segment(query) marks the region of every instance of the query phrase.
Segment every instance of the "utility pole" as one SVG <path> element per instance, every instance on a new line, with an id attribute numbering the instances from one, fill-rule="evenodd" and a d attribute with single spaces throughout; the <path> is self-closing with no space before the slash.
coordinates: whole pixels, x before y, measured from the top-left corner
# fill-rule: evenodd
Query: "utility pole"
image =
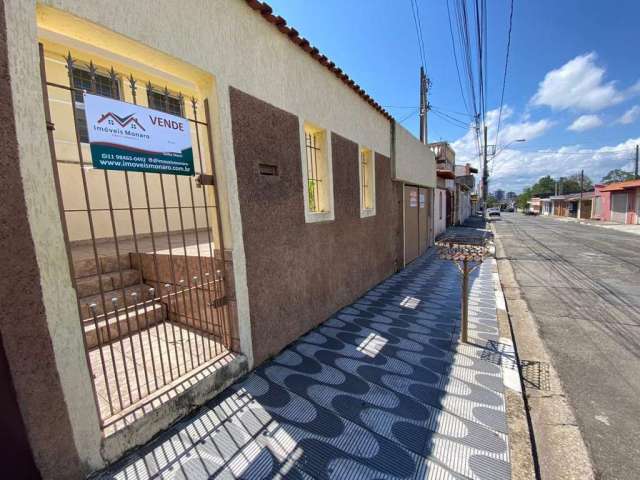
<path id="1" fill-rule="evenodd" d="M 634 176 L 636 180 L 640 178 L 639 175 L 639 152 L 640 148 L 639 145 L 636 145 L 635 156 L 635 163 Z"/>
<path id="2" fill-rule="evenodd" d="M 482 185 L 483 189 L 482 193 L 483 207 L 485 213 L 486 213 L 488 193 L 488 180 L 489 174 L 488 170 L 487 143 L 487 127 L 485 123 L 483 135 L 484 139 L 483 160 L 483 176 Z"/>
<path id="3" fill-rule="evenodd" d="M 420 70 L 420 139 L 421 143 L 427 144 L 427 121 L 428 99 L 428 81 L 423 66 Z"/>
<path id="4" fill-rule="evenodd" d="M 584 184 L 584 170 L 581 170 L 580 179 L 580 197 L 577 215 L 578 219 L 582 218 L 581 217 L 581 212 L 583 196 Z"/>

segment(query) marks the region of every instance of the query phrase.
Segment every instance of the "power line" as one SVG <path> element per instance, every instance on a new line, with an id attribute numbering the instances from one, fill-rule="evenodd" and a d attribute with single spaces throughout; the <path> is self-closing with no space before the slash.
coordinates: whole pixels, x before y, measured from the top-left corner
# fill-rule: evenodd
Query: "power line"
<path id="1" fill-rule="evenodd" d="M 456 115 L 468 118 L 473 118 L 473 115 L 470 115 L 467 113 L 457 111 L 443 108 L 439 106 L 436 106 L 430 103 L 430 107 L 433 108 L 440 110 L 440 111 L 448 113 L 452 115 Z"/>
<path id="2" fill-rule="evenodd" d="M 422 34 L 421 23 L 419 17 L 419 10 L 417 4 L 414 0 L 410 0 L 411 6 L 411 10 L 414 22 L 414 25 L 416 32 L 419 54 L 420 62 L 423 68 L 426 70 L 426 58 L 424 44 Z"/>
<path id="3" fill-rule="evenodd" d="M 502 89 L 501 93 L 500 104 L 496 136 L 495 144 L 498 145 L 499 141 L 499 137 L 501 126 L 501 119 L 503 110 L 505 89 L 508 69 L 511 40 L 513 20 L 514 1 L 511 0 L 510 9 L 508 35 L 503 76 Z"/>
<path id="4" fill-rule="evenodd" d="M 446 114 L 443 114 L 435 110 L 432 110 L 432 113 L 448 123 L 452 125 L 462 129 L 467 130 L 469 129 L 469 125 L 462 122 L 452 117 L 446 116 Z"/>
<path id="5" fill-rule="evenodd" d="M 461 79 L 460 70 L 458 63 L 458 59 L 456 50 L 456 46 L 453 34 L 453 28 L 451 18 L 451 14 L 449 0 L 446 0 L 449 26 L 451 42 L 452 42 L 452 49 L 454 57 L 454 61 L 456 68 L 458 82 L 463 102 L 466 110 L 467 108 L 467 113 L 471 116 L 469 107 L 464 92 Z"/>
<path id="6" fill-rule="evenodd" d="M 384 108 L 388 108 L 407 109 L 415 109 L 416 107 L 412 105 L 413 106 L 408 106 L 390 105 L 380 105 Z"/>
<path id="7" fill-rule="evenodd" d="M 415 108 L 413 112 L 410 113 L 397 122 L 400 123 L 400 124 L 407 120 L 411 117 L 418 113 L 419 109 L 417 108 Z"/>

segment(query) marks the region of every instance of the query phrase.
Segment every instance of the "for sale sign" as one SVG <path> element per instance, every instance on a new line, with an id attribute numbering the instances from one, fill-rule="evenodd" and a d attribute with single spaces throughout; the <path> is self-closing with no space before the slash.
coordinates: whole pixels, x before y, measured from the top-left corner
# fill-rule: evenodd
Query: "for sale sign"
<path id="1" fill-rule="evenodd" d="M 105 97 L 85 93 L 84 102 L 92 160 L 94 168 L 183 175 L 194 175 L 193 154 L 189 121 L 181 117 Z"/>

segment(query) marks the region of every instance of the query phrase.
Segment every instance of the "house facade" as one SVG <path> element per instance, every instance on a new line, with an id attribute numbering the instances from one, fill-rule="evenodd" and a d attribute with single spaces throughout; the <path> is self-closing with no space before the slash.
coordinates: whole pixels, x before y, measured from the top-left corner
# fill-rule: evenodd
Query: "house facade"
<path id="1" fill-rule="evenodd" d="M 542 208 L 542 199 L 539 197 L 533 197 L 527 202 L 529 210 L 529 211 L 536 215 L 540 215 Z"/>
<path id="2" fill-rule="evenodd" d="M 596 195 L 594 191 L 553 196 L 548 199 L 544 199 L 543 202 L 549 202 L 549 206 L 543 205 L 543 210 L 547 207 L 550 215 L 575 218 L 586 219 L 592 218 L 593 212 L 596 204 L 594 203 Z"/>
<path id="3" fill-rule="evenodd" d="M 4 451 L 27 472 L 35 471 L 45 478 L 78 478 L 104 466 L 165 428 L 424 252 L 446 225 L 447 212 L 454 212 L 455 161 L 446 166 L 451 184 L 439 184 L 434 152 L 403 128 L 359 86 L 265 4 L 254 0 L 163 4 L 163 15 L 132 15 L 130 10 L 95 0 L 47 0 L 39 2 L 11 0 L 1 5 L 0 38 L 3 137 L 2 213 L 3 263 L 0 373 L 13 426 L 5 433 L 16 450 Z M 140 146 L 155 134 L 164 145 L 186 141 L 182 152 L 136 150 L 124 156 L 98 134 Z M 139 0 L 137 11 L 156 11 L 155 2 Z"/>
<path id="4" fill-rule="evenodd" d="M 456 165 L 455 168 L 456 177 L 455 181 L 456 185 L 456 195 L 457 199 L 456 203 L 457 207 L 457 217 L 458 223 L 464 223 L 468 217 L 475 213 L 472 206 L 472 197 L 475 184 L 475 175 L 479 171 L 468 163 L 464 165 Z"/>
<path id="5" fill-rule="evenodd" d="M 434 154 L 436 163 L 437 184 L 436 195 L 436 208 L 437 214 L 434 219 L 434 227 L 436 236 L 444 232 L 446 228 L 457 223 L 458 209 L 456 203 L 456 193 L 457 189 L 455 180 L 456 176 L 455 152 L 448 142 L 436 142 L 429 145 Z"/>
<path id="6" fill-rule="evenodd" d="M 640 224 L 640 180 L 631 180 L 629 181 L 612 183 L 604 185 L 596 185 L 594 200 L 593 217 L 600 220 L 626 224 Z"/>

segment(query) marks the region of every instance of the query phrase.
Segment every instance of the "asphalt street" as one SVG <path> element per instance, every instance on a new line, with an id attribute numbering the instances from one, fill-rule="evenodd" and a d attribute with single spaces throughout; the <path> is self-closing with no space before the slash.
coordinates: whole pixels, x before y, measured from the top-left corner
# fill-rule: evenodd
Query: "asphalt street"
<path id="1" fill-rule="evenodd" d="M 507 214 L 494 224 L 504 248 L 505 256 L 510 260 L 521 291 L 539 328 L 541 337 L 550 353 L 573 409 L 596 471 L 596 478 L 611 479 L 640 479 L 640 236 L 617 231 L 544 217 L 528 217 L 518 214 Z"/>

